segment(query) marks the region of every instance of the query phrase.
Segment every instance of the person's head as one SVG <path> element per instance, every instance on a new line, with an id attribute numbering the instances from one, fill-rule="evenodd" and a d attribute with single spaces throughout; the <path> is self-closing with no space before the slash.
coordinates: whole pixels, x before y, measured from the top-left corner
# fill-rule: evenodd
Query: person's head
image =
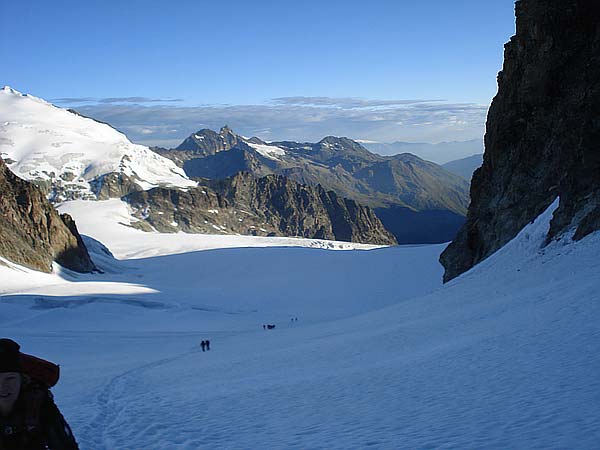
<path id="1" fill-rule="evenodd" d="M 11 412 L 20 392 L 22 380 L 21 371 L 19 345 L 15 342 L 9 339 L 0 339 L 0 414 L 7 415 Z"/>

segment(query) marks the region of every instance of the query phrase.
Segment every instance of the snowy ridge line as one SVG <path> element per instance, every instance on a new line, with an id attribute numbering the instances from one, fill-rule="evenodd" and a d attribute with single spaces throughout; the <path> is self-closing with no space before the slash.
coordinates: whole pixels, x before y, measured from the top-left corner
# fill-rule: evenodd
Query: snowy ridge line
<path id="1" fill-rule="evenodd" d="M 32 96 L 24 95 L 10 88 L 0 90 L 0 152 L 10 161 L 9 167 L 14 173 L 25 179 L 49 182 L 54 187 L 57 202 L 70 198 L 96 198 L 90 182 L 110 173 L 127 175 L 144 190 L 161 185 L 183 188 L 196 186 L 174 162 L 155 153 L 145 146 L 131 143 L 125 135 L 106 124 L 75 114 Z"/>
<path id="2" fill-rule="evenodd" d="M 0 91 L 1 92 L 5 94 L 9 94 L 28 98 L 37 102 L 54 107 L 55 108 L 60 109 L 62 108 L 57 107 L 49 102 L 39 97 L 37 97 L 27 93 L 23 93 L 7 85 L 5 85 Z"/>

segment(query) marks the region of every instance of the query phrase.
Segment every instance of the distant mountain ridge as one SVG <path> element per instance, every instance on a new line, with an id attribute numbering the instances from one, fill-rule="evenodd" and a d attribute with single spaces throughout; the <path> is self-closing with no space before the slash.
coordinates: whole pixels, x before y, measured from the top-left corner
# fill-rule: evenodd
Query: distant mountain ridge
<path id="1" fill-rule="evenodd" d="M 0 151 L 12 171 L 40 186 L 54 203 L 78 198 L 94 200 L 125 196 L 157 187 L 177 189 L 194 188 L 201 179 L 223 180 L 245 171 L 260 179 L 269 175 L 281 175 L 299 184 L 315 187 L 320 185 L 325 192 L 332 191 L 339 197 L 348 199 L 373 209 L 388 230 L 402 243 L 442 242 L 451 238 L 462 222 L 468 202 L 468 183 L 436 165 L 409 154 L 390 156 L 375 155 L 352 139 L 329 136 L 316 143 L 300 143 L 287 141 L 267 143 L 259 139 L 239 136 L 226 126 L 217 132 L 205 129 L 192 134 L 175 149 L 152 149 L 131 143 L 124 135 L 108 125 L 52 105 L 42 100 L 5 87 L 0 93 Z"/>
<path id="2" fill-rule="evenodd" d="M 455 160 L 464 158 L 474 154 L 483 153 L 484 141 L 480 138 L 463 141 L 458 141 L 442 142 L 434 144 L 421 142 L 406 142 L 398 141 L 389 143 L 375 142 L 365 142 L 363 146 L 374 152 L 383 155 L 393 155 L 403 153 L 409 153 L 414 154 L 425 160 L 432 161 L 442 165 Z"/>
<path id="3" fill-rule="evenodd" d="M 305 187 L 292 180 L 279 179 L 235 181 L 236 189 L 228 189 L 227 194 L 204 183 L 202 189 L 196 189 L 198 182 L 190 179 L 171 159 L 165 158 L 143 146 L 131 143 L 124 135 L 108 125 L 83 116 L 74 111 L 58 108 L 43 100 L 5 87 L 0 92 L 0 153 L 12 172 L 34 183 L 41 189 L 38 193 L 56 203 L 77 199 L 96 200 L 118 198 L 128 201 L 145 198 L 153 201 L 152 209 L 143 208 L 137 217 L 143 220 L 141 228 L 151 230 L 153 225 L 162 231 L 181 231 L 217 234 L 240 233 L 283 236 L 287 235 L 381 244 L 396 244 L 395 239 L 387 232 L 371 209 L 317 186 Z M 261 142 L 241 138 L 225 127 L 220 134 L 207 131 L 183 144 L 180 153 L 186 157 L 202 154 L 207 157 L 219 156 L 236 144 L 248 152 L 241 155 L 255 154 L 268 160 L 283 152 Z M 173 213 L 173 204 L 160 197 L 179 200 L 187 207 L 185 216 L 180 212 Z M 220 215 L 213 213 L 216 208 L 201 195 L 200 191 L 210 191 L 213 199 L 218 197 Z M 250 213 L 251 219 L 239 221 L 244 216 L 242 209 Z M 253 208 L 248 202 L 260 204 L 262 209 Z M 178 222 L 162 220 L 167 217 L 176 217 Z M 227 214 L 231 220 L 224 226 Z M 204 139 L 201 148 L 196 144 Z M 260 171 L 254 173 L 260 178 Z M 247 186 L 247 192 L 240 186 Z"/>
<path id="4" fill-rule="evenodd" d="M 444 227 L 452 227 L 451 231 L 438 236 L 428 236 L 428 242 L 442 242 L 452 237 L 462 222 L 468 203 L 468 184 L 463 178 L 446 171 L 439 166 L 410 154 L 383 156 L 372 153 L 357 142 L 344 137 L 329 136 L 316 143 L 302 143 L 286 141 L 268 143 L 256 138 L 248 139 L 235 134 L 229 127 L 223 127 L 218 133 L 205 129 L 197 131 L 187 138 L 175 149 L 153 149 L 174 161 L 192 178 L 224 179 L 240 172 L 248 172 L 260 177 L 272 174 L 282 175 L 305 185 L 319 185 L 340 195 L 376 209 L 402 208 L 417 215 L 425 211 L 437 211 L 448 212 L 456 217 L 456 221 L 444 221 Z M 404 242 L 422 242 L 406 234 L 408 222 L 384 219 L 384 224 L 395 236 L 403 236 Z M 435 221 L 435 214 L 429 213 L 429 219 Z"/>

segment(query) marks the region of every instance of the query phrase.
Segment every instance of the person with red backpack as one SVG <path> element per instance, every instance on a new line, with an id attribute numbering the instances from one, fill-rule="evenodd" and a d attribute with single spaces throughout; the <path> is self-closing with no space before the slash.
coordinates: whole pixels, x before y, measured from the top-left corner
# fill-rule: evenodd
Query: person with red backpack
<path id="1" fill-rule="evenodd" d="M 20 346 L 11 339 L 0 339 L 0 450 L 78 450 L 78 445 L 69 426 L 54 402 L 52 394 L 49 389 L 58 381 L 59 370 L 57 366 L 49 362 L 20 352 Z"/>

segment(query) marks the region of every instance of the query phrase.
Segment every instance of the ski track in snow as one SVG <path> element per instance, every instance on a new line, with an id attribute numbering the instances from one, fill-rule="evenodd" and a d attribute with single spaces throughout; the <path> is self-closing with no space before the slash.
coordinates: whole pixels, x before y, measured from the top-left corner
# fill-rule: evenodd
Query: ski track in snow
<path id="1" fill-rule="evenodd" d="M 132 392 L 132 387 L 143 375 L 143 371 L 158 367 L 170 363 L 181 356 L 164 358 L 129 370 L 110 379 L 102 389 L 95 399 L 93 408 L 98 411 L 91 423 L 84 428 L 80 439 L 94 448 L 108 450 L 116 448 L 122 448 L 116 441 L 119 437 L 119 429 L 114 430 L 114 425 L 122 411 L 126 408 L 124 406 L 130 401 L 128 393 Z"/>
<path id="2" fill-rule="evenodd" d="M 114 270 L 109 274 L 88 276 L 21 274 L 0 266 L 4 295 L 0 300 L 0 325 L 28 351 L 61 363 L 62 379 L 55 389 L 56 400 L 73 427 L 82 449 L 107 450 L 279 449 L 556 448 L 595 449 L 600 441 L 600 291 L 599 232 L 575 244 L 567 238 L 541 249 L 551 212 L 551 208 L 504 248 L 466 274 L 441 287 L 437 258 L 443 245 L 343 252 L 297 248 L 233 248 L 169 255 L 161 248 L 138 241 L 130 243 L 137 253 L 147 247 L 148 256 L 136 260 L 104 261 Z M 33 309 L 35 296 L 54 300 L 52 309 Z M 198 342 L 209 337 L 212 350 L 201 353 Z M 148 302 L 161 302 L 167 309 L 143 307 Z M 262 323 L 276 323 L 276 330 L 263 331 Z M 118 239 L 124 254 L 126 239 Z M 82 305 L 72 307 L 79 295 Z"/>

